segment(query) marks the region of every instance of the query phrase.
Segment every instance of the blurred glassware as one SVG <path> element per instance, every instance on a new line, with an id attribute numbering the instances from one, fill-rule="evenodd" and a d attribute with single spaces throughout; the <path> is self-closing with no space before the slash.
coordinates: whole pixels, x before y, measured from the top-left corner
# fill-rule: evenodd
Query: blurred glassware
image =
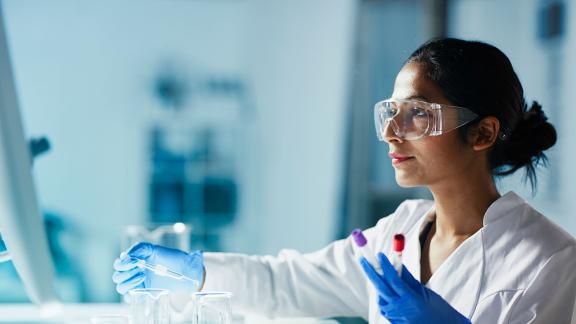
<path id="1" fill-rule="evenodd" d="M 230 324 L 232 320 L 231 301 L 232 293 L 228 292 L 201 292 L 193 294 L 196 305 L 196 310 L 197 324 Z"/>
<path id="2" fill-rule="evenodd" d="M 122 243 L 121 250 L 125 251 L 133 245 L 139 242 L 149 242 L 155 244 L 177 249 L 188 252 L 190 251 L 190 243 L 192 230 L 192 226 L 179 222 L 171 224 L 159 224 L 137 225 L 130 225 L 126 226 L 123 232 Z"/>
<path id="3" fill-rule="evenodd" d="M 170 316 L 169 291 L 162 289 L 134 289 L 129 292 L 130 298 L 132 321 L 138 324 L 171 324 Z"/>

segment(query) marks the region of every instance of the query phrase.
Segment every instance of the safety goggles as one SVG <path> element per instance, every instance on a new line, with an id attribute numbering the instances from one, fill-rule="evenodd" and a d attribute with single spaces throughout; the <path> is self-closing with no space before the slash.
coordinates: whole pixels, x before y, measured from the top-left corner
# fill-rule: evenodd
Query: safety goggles
<path id="1" fill-rule="evenodd" d="M 436 136 L 447 133 L 468 123 L 478 118 L 477 114 L 466 108 L 414 100 L 402 100 L 388 99 L 375 104 L 374 111 L 375 125 L 378 139 L 384 142 L 387 127 L 391 127 L 395 135 L 406 140 L 416 140 L 426 136 Z"/>

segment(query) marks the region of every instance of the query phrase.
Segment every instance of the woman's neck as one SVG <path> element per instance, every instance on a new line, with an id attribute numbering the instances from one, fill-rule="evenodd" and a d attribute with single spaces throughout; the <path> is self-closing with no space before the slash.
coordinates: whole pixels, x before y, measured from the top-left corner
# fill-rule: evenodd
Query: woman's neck
<path id="1" fill-rule="evenodd" d="M 471 173 L 454 181 L 440 183 L 429 187 L 435 200 L 436 210 L 435 235 L 442 237 L 448 238 L 461 237 L 469 237 L 481 228 L 482 228 L 484 215 L 489 206 L 500 197 L 492 177 L 485 174 L 477 174 Z"/>

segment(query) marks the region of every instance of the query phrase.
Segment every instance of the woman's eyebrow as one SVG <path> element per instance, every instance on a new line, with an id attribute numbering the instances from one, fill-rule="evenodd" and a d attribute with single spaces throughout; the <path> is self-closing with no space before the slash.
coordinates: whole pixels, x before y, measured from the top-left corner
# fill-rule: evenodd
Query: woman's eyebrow
<path id="1" fill-rule="evenodd" d="M 430 102 L 427 97 L 419 95 L 413 95 L 411 96 L 410 96 L 404 99 L 405 100 L 419 100 L 427 102 Z"/>

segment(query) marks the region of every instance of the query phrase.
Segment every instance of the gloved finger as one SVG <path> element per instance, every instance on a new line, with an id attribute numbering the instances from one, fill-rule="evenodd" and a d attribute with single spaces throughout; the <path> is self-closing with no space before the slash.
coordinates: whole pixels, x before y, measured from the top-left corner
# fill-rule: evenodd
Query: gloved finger
<path id="1" fill-rule="evenodd" d="M 373 284 L 377 290 L 380 296 L 387 300 L 394 299 L 398 296 L 385 280 L 377 273 L 369 262 L 363 257 L 359 260 L 364 271 L 369 279 Z"/>
<path id="2" fill-rule="evenodd" d="M 150 243 L 146 242 L 140 242 L 131 247 L 126 254 L 130 257 L 144 260 L 149 258 L 149 257 L 153 255 L 156 246 Z"/>
<path id="3" fill-rule="evenodd" d="M 143 283 L 146 278 L 144 272 L 140 272 L 128 279 L 119 284 L 117 284 L 116 289 L 117 292 L 123 295 L 127 293 L 128 291 L 136 288 Z"/>
<path id="4" fill-rule="evenodd" d="M 119 284 L 116 286 L 116 290 L 118 293 L 123 295 L 127 293 L 131 290 L 138 288 L 143 288 L 144 286 L 144 282 L 145 278 L 144 277 L 137 281 L 126 284 L 125 283 Z"/>
<path id="5" fill-rule="evenodd" d="M 190 265 L 197 268 L 202 268 L 203 266 L 203 252 L 200 250 L 196 250 L 189 253 L 189 254 L 191 261 L 190 260 Z"/>
<path id="6" fill-rule="evenodd" d="M 134 286 L 120 287 L 118 284 L 116 288 L 117 292 L 124 291 L 123 296 L 124 296 L 124 300 L 128 303 L 130 302 L 130 296 L 129 291 L 136 289 L 141 289 L 145 288 L 145 282 L 143 281 L 138 284 Z"/>
<path id="7" fill-rule="evenodd" d="M 410 314 L 406 314 L 404 308 L 398 303 L 401 299 L 396 299 L 394 302 L 388 303 L 383 300 L 383 298 L 379 298 L 379 310 L 380 314 L 384 317 L 391 323 L 408 323 L 406 318 Z"/>
<path id="8" fill-rule="evenodd" d="M 381 315 L 387 318 L 387 314 L 386 311 L 387 311 L 389 307 L 389 303 L 383 298 L 380 295 L 378 298 L 378 302 L 379 310 Z"/>
<path id="9" fill-rule="evenodd" d="M 380 251 L 377 256 L 383 272 L 383 281 L 387 282 L 389 285 L 397 295 L 403 295 L 407 294 L 411 292 L 408 288 L 407 284 L 401 279 L 393 266 L 385 255 Z"/>
<path id="10" fill-rule="evenodd" d="M 380 308 L 388 306 L 388 304 L 389 304 L 387 300 L 380 296 L 378 296 L 378 304 Z"/>
<path id="11" fill-rule="evenodd" d="M 422 287 L 422 285 L 419 281 L 415 279 L 405 266 L 403 265 L 401 276 L 401 277 L 411 289 L 415 292 L 420 292 Z"/>
<path id="12" fill-rule="evenodd" d="M 141 268 L 137 267 L 126 271 L 116 271 L 114 272 L 112 277 L 112 281 L 117 284 L 126 281 L 134 276 L 139 273 L 144 271 Z"/>
<path id="13" fill-rule="evenodd" d="M 396 304 L 389 304 L 379 308 L 380 313 L 390 322 L 393 323 L 406 323 L 406 317 L 405 310 L 400 307 Z"/>
<path id="14" fill-rule="evenodd" d="M 138 260 L 130 258 L 131 257 L 126 257 L 122 258 L 123 257 L 115 259 L 113 266 L 114 270 L 119 271 L 127 271 L 132 269 L 138 267 Z"/>

